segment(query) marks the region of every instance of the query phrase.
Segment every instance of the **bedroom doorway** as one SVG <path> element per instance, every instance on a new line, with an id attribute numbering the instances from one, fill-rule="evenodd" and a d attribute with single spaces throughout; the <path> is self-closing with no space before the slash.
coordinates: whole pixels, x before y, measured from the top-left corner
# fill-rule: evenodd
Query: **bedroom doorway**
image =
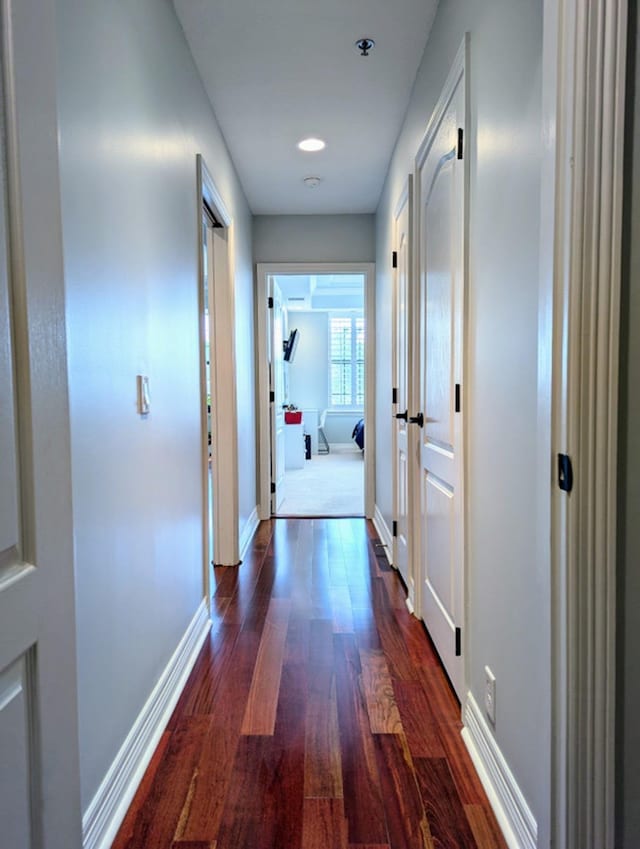
<path id="1" fill-rule="evenodd" d="M 261 318 L 259 380 L 261 420 L 261 516 L 370 516 L 373 511 L 373 437 L 372 394 L 373 334 L 366 333 L 372 319 L 371 300 L 372 266 L 332 266 L 258 266 L 258 302 Z"/>

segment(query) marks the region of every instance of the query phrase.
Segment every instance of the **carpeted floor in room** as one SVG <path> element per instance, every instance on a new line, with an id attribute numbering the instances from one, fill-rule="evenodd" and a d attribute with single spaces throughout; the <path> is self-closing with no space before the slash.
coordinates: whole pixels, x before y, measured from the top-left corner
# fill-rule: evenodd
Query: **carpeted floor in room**
<path id="1" fill-rule="evenodd" d="M 327 516 L 364 515 L 364 454 L 354 445 L 337 445 L 333 444 L 329 454 L 313 455 L 311 460 L 306 461 L 303 469 L 286 471 L 285 476 L 285 498 L 277 514 L 287 516 Z"/>

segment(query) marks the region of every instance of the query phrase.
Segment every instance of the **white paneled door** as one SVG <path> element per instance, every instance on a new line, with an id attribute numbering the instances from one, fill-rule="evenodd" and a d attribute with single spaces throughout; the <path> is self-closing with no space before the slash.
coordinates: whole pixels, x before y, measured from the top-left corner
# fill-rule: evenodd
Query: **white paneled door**
<path id="1" fill-rule="evenodd" d="M 80 849 L 81 835 L 78 754 L 72 529 L 63 285 L 56 135 L 54 4 L 24 0 L 17 4 L 0 3 L 0 27 L 3 56 L 0 124 L 0 845 L 17 849 Z"/>
<path id="2" fill-rule="evenodd" d="M 284 413 L 285 393 L 284 356 L 283 347 L 285 328 L 285 317 L 281 290 L 272 278 L 270 278 L 271 304 L 269 308 L 271 325 L 270 342 L 270 357 L 271 425 L 271 480 L 272 486 L 271 511 L 274 516 L 279 512 L 285 497 L 284 485 L 285 467 L 285 428 Z"/>
<path id="3" fill-rule="evenodd" d="M 410 248 L 411 228 L 412 184 L 410 180 L 398 206 L 395 221 L 394 246 L 394 302 L 393 306 L 394 320 L 394 402 L 393 406 L 394 422 L 394 514 L 396 523 L 393 544 L 393 563 L 400 572 L 412 596 L 412 583 L 410 579 L 408 546 L 409 534 L 409 493 L 408 424 L 409 394 L 410 294 L 409 279 L 411 259 Z"/>
<path id="4" fill-rule="evenodd" d="M 421 564 L 421 614 L 459 697 L 463 698 L 464 675 L 462 653 L 464 554 L 463 437 L 462 415 L 463 393 L 463 353 L 465 266 L 465 165 L 464 154 L 465 100 L 464 48 L 448 80 L 417 158 L 418 201 L 418 268 L 420 293 L 419 412 L 415 417 L 421 434 L 419 463 Z"/>

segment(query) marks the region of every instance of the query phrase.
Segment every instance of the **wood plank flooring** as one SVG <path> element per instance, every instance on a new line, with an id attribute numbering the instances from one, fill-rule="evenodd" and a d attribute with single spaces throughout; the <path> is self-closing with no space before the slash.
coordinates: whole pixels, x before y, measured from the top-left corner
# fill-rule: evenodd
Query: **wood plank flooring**
<path id="1" fill-rule="evenodd" d="M 238 568 L 216 568 L 211 632 L 115 841 L 112 849 L 507 849 L 461 738 L 460 709 L 422 624 L 407 613 L 402 582 L 389 566 L 371 524 L 359 519 L 281 519 L 261 523 L 245 562 Z"/>

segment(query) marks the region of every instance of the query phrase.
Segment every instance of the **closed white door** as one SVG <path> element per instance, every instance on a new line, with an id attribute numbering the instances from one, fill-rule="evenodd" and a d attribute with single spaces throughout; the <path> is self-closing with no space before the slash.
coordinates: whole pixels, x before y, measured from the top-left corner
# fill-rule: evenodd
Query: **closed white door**
<path id="1" fill-rule="evenodd" d="M 420 428 L 420 460 L 421 614 L 458 695 L 462 700 L 464 682 L 462 652 L 464 552 L 463 442 L 462 407 L 464 386 L 462 382 L 464 310 L 465 178 L 464 169 L 465 81 L 463 62 L 452 72 L 418 157 L 417 166 L 419 185 L 418 220 L 418 261 L 420 296 L 419 408 L 416 425 Z"/>
<path id="2" fill-rule="evenodd" d="M 283 406 L 285 402 L 284 355 L 283 349 L 284 333 L 284 311 L 281 290 L 272 278 L 271 287 L 272 305 L 270 309 L 271 319 L 270 378 L 271 404 L 271 450 L 272 514 L 278 514 L 285 497 L 284 479 L 285 471 L 285 426 Z"/>
<path id="3" fill-rule="evenodd" d="M 394 430 L 394 502 L 395 532 L 393 542 L 393 561 L 410 590 L 408 542 L 409 538 L 409 484 L 408 433 L 409 377 L 410 301 L 409 278 L 411 258 L 410 249 L 410 227 L 412 198 L 411 180 L 399 204 L 395 220 L 394 251 L 395 278 L 394 283 L 394 396 L 393 400 Z"/>
<path id="4" fill-rule="evenodd" d="M 17 849 L 79 849 L 81 842 L 77 722 L 72 527 L 64 317 L 56 145 L 55 74 L 51 74 L 54 24 L 51 6 L 26 2 L 15 5 L 4 4 L 0 12 L 6 74 L 0 111 L 0 845 Z M 21 237 L 9 240 L 8 211 L 13 232 Z M 16 116 L 30 115 L 21 127 Z M 43 26 L 33 28 L 36 17 Z M 5 145 L 13 145 L 12 156 Z"/>

